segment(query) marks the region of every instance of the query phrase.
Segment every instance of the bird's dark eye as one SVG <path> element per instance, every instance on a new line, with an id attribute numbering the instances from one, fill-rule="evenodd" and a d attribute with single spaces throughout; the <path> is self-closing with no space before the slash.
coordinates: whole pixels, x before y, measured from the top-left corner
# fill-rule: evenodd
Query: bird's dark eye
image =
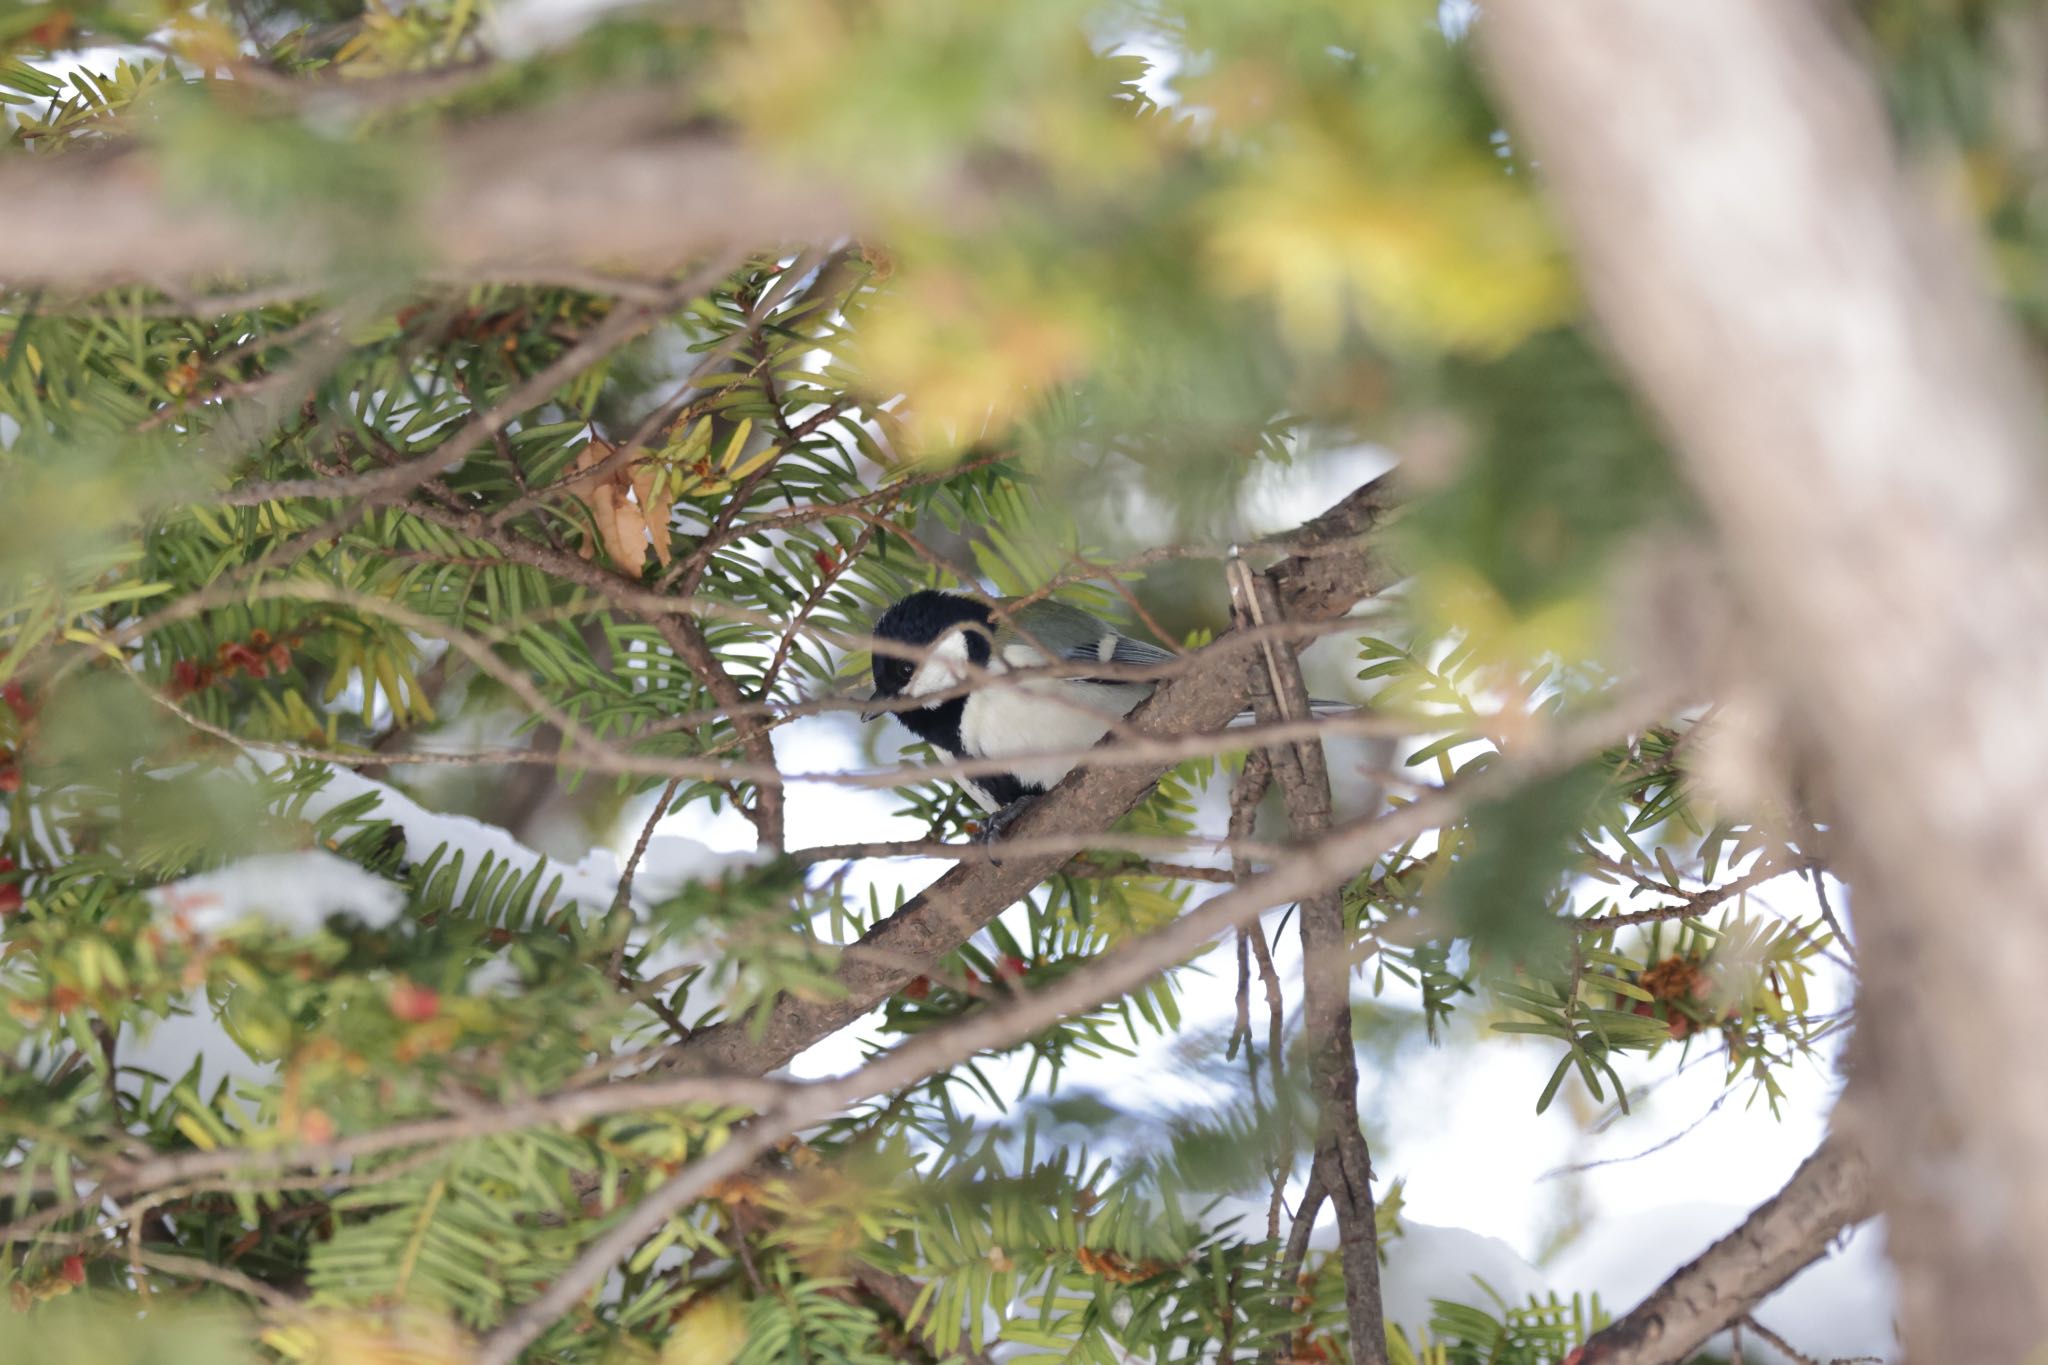
<path id="1" fill-rule="evenodd" d="M 892 693 L 897 692 L 907 685 L 914 671 L 913 665 L 909 660 L 894 658 L 881 658 L 876 661 L 875 670 L 879 687 L 886 692 Z"/>

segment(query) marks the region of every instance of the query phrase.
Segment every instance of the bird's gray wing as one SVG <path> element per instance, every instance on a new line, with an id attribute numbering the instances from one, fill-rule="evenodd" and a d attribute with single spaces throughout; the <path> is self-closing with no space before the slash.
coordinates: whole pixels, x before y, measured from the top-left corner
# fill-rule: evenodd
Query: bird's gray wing
<path id="1" fill-rule="evenodd" d="M 1040 601 L 1018 609 L 997 633 L 998 651 L 1010 643 L 1072 663 L 1149 667 L 1165 664 L 1178 657 L 1168 650 L 1124 635 L 1084 610 L 1054 601 Z"/>

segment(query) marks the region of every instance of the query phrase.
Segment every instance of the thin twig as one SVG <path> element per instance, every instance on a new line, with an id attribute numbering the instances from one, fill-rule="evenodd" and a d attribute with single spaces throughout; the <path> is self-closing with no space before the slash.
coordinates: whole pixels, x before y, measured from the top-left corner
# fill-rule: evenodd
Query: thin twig
<path id="1" fill-rule="evenodd" d="M 1812 882 L 1822 918 L 1853 964 L 1856 958 L 1856 948 L 1836 916 L 1825 886 L 1825 871 L 1816 862 L 1807 869 Z"/>
<path id="2" fill-rule="evenodd" d="M 670 780 L 662 790 L 640 832 L 622 871 L 612 908 L 615 912 L 629 906 L 632 883 L 636 872 L 647 851 L 656 827 L 665 814 L 682 782 L 679 778 Z"/>
<path id="3" fill-rule="evenodd" d="M 290 479 L 247 484 L 214 497 L 216 505 L 255 506 L 287 498 L 306 497 L 393 496 L 415 487 L 462 462 L 475 447 L 503 431 L 524 412 L 551 399 L 572 378 L 605 359 L 660 318 L 704 292 L 730 269 L 729 258 L 721 257 L 668 290 L 655 302 L 618 306 L 548 365 L 514 386 L 492 406 L 437 443 L 432 452 L 398 466 L 337 478 Z"/>
<path id="4" fill-rule="evenodd" d="M 1598 1168 L 1636 1162 L 1669 1148 L 1693 1133 L 1715 1114 L 1735 1091 L 1725 1088 L 1714 1100 L 1705 1111 L 1683 1128 L 1654 1144 L 1630 1155 L 1599 1159 L 1557 1167 L 1543 1173 L 1536 1178 L 1541 1181 L 1579 1174 Z"/>
<path id="5" fill-rule="evenodd" d="M 1357 1109 L 1358 1076 L 1350 994 L 1350 940 L 1340 887 L 1331 885 L 1300 901 L 1304 1043 L 1319 1109 L 1315 1164 L 1337 1209 L 1351 1359 L 1355 1365 L 1385 1365 L 1388 1359 L 1380 1283 L 1371 1158 Z M 1331 789 L 1322 747 L 1312 742 L 1273 743 L 1266 748 L 1297 837 L 1320 838 L 1331 824 Z M 1270 641 L 1263 646 L 1264 669 L 1254 669 L 1253 702 L 1260 721 L 1299 719 L 1309 713 L 1307 687 L 1294 651 Z M 1254 626 L 1281 617 L 1278 595 L 1270 579 L 1253 573 L 1241 559 L 1228 565 L 1235 609 Z"/>
<path id="6" fill-rule="evenodd" d="M 156 1272 L 209 1282 L 258 1301 L 274 1312 L 289 1313 L 298 1311 L 302 1306 L 297 1299 L 242 1272 L 192 1257 L 168 1255 L 144 1250 L 132 1250 L 127 1254 L 130 1262 Z"/>
<path id="7" fill-rule="evenodd" d="M 584 1297 L 593 1284 L 641 1243 L 720 1180 L 743 1172 L 755 1159 L 773 1147 L 790 1129 L 773 1109 L 737 1132 L 717 1151 L 684 1166 L 589 1246 L 536 1298 L 523 1305 L 480 1342 L 471 1357 L 472 1365 L 508 1365 Z"/>
<path id="8" fill-rule="evenodd" d="M 1746 1315 L 1739 1323 L 1785 1355 L 1795 1365 L 1821 1365 L 1818 1360 L 1795 1349 L 1786 1339 L 1765 1326 L 1752 1315 Z"/>
<path id="9" fill-rule="evenodd" d="M 1328 1188 L 1323 1179 L 1320 1160 L 1311 1164 L 1302 1199 L 1295 1211 L 1287 1243 L 1283 1251 L 1278 1282 L 1284 1286 L 1298 1283 L 1316 1221 L 1323 1203 L 1328 1195 Z"/>
<path id="10" fill-rule="evenodd" d="M 1664 894 L 1682 897 L 1678 904 L 1637 911 L 1579 918 L 1573 924 L 1578 933 L 1587 933 L 1679 919 L 1697 918 L 1727 901 L 1740 896 L 1764 883 L 1800 869 L 1767 863 L 1728 883 L 1692 893 L 1664 886 L 1652 888 Z"/>

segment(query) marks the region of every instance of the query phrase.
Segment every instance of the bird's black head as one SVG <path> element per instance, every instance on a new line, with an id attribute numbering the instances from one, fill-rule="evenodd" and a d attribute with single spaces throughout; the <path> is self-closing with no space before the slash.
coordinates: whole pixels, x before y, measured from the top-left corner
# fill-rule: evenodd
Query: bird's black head
<path id="1" fill-rule="evenodd" d="M 900 599 L 883 614 L 873 629 L 874 636 L 917 648 L 930 646 L 955 627 L 965 624 L 983 627 L 966 633 L 968 657 L 978 667 L 985 667 L 990 659 L 992 611 L 987 605 L 964 596 L 925 589 Z M 908 686 L 919 664 L 916 659 L 887 655 L 877 651 L 872 658 L 876 699 L 896 697 Z"/>

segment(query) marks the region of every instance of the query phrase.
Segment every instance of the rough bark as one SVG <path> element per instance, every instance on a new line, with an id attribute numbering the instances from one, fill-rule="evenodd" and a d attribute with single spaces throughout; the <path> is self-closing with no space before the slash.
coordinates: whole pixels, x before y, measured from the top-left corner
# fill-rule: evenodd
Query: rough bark
<path id="1" fill-rule="evenodd" d="M 1788 714 L 1805 730 L 1841 810 L 1843 848 L 1863 944 L 1864 1076 L 1842 1118 L 1876 1166 L 1901 1275 L 1907 1345 L 1918 1359 L 2018 1360 L 2048 1333 L 2048 1099 L 2033 1038 L 2040 963 L 2048 960 L 2048 719 L 2048 521 L 2040 421 L 2018 346 L 1979 289 L 1972 248 L 1924 202 L 1900 164 L 1877 93 L 1824 6 L 1772 0 L 1671 4 L 1656 0 L 1501 0 L 1488 8 L 1483 40 L 1521 142 L 1547 178 L 1577 246 L 1590 298 L 1620 357 L 1667 424 L 1709 511 Z"/>

